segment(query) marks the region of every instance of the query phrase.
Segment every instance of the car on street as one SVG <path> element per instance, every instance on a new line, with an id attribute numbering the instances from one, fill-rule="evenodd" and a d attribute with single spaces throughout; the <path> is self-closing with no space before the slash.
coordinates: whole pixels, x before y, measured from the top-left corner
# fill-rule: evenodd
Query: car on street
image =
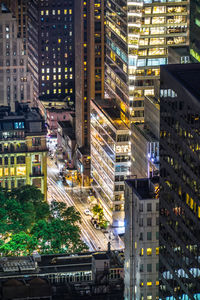
<path id="1" fill-rule="evenodd" d="M 84 214 L 88 216 L 92 216 L 92 213 L 89 209 L 85 209 L 84 212 Z"/>

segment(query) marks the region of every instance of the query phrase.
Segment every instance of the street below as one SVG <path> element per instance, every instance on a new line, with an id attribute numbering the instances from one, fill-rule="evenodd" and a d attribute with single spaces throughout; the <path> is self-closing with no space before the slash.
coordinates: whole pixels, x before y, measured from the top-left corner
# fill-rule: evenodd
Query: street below
<path id="1" fill-rule="evenodd" d="M 89 204 L 88 200 L 89 194 L 89 188 L 74 186 L 75 187 L 64 186 L 59 176 L 59 168 L 54 160 L 48 158 L 47 162 L 48 164 L 48 199 L 49 205 L 53 199 L 59 202 L 65 202 L 69 206 L 74 206 L 79 213 L 80 213 L 82 222 L 80 226 L 81 230 L 82 238 L 89 247 L 90 251 L 107 250 L 108 248 L 108 242 L 111 242 L 111 250 L 123 250 L 124 246 L 123 243 L 119 237 L 114 236 L 113 231 L 109 230 L 105 233 L 100 230 L 96 229 L 91 222 L 91 216 L 85 214 L 84 211 L 89 208 Z"/>

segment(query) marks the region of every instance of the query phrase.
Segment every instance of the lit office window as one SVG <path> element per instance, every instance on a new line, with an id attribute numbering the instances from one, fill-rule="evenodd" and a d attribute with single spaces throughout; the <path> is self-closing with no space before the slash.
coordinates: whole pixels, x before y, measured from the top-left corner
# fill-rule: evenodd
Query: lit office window
<path id="1" fill-rule="evenodd" d="M 26 174 L 26 167 L 17 167 L 16 170 L 16 175 L 19 176 L 25 176 Z"/>
<path id="2" fill-rule="evenodd" d="M 15 175 L 15 169 L 16 168 L 12 167 L 10 169 L 10 175 L 13 176 Z"/>
<path id="3" fill-rule="evenodd" d="M 152 255 L 152 248 L 147 248 L 147 254 L 148 256 Z"/>

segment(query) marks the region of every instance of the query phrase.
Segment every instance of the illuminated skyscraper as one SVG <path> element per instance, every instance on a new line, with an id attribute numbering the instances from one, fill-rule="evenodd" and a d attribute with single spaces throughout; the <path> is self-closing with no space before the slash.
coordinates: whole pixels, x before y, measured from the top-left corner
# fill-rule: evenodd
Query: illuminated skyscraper
<path id="1" fill-rule="evenodd" d="M 175 45 L 187 45 L 189 42 L 188 36 L 189 6 L 189 1 L 179 2 L 181 1 L 157 1 L 149 0 L 139 1 L 123 0 L 119 1 L 115 0 L 108 0 L 106 8 L 106 73 L 105 88 L 108 94 L 116 98 L 116 100 L 123 112 L 121 117 L 126 123 L 133 122 L 143 122 L 144 118 L 144 96 L 154 95 L 154 82 L 159 79 L 160 74 L 159 65 L 167 64 L 168 46 Z"/>
<path id="2" fill-rule="evenodd" d="M 126 177 L 132 174 L 138 175 L 140 171 L 140 177 L 144 176 L 148 177 L 156 171 L 157 174 L 158 165 L 155 168 L 151 166 L 154 159 L 158 162 L 158 141 L 157 134 L 155 137 L 149 136 L 149 131 L 134 127 L 134 124 L 144 122 L 144 101 L 145 97 L 153 98 L 159 88 L 160 69 L 160 65 L 168 63 L 168 46 L 173 45 L 179 46 L 189 44 L 188 31 L 189 2 L 153 2 L 153 0 L 136 1 L 124 0 L 108 0 L 106 3 L 106 20 L 105 43 L 106 47 L 105 72 L 105 98 L 114 98 L 115 103 L 119 110 L 121 119 L 130 130 L 131 141 L 126 139 L 126 134 L 121 137 L 121 141 L 126 142 L 126 150 L 132 144 L 131 149 L 136 149 L 137 153 L 128 152 L 119 154 L 124 156 L 119 162 L 113 154 L 113 163 L 117 162 L 115 170 L 115 176 Z M 121 163 L 125 160 L 131 168 L 131 173 L 128 168 L 122 173 Z M 119 206 L 114 204 L 118 209 L 123 210 L 124 205 L 121 201 Z M 152 147 L 152 151 L 147 149 L 142 154 L 141 144 L 143 143 L 143 150 Z M 107 124 L 107 120 L 100 125 L 103 129 Z M 150 158 L 142 158 L 142 155 L 148 155 L 149 152 Z M 121 190 L 125 189 L 123 181 L 121 185 Z M 114 198 L 118 201 L 117 193 Z M 136 139 L 143 136 L 143 140 Z M 138 170 L 134 170 L 134 163 Z M 94 173 L 99 171 L 94 168 Z M 144 138 L 144 131 L 146 131 L 146 135 Z M 152 116 L 154 113 L 149 110 Z M 140 162 L 143 164 L 140 169 Z M 139 157 L 140 161 L 136 161 Z"/>

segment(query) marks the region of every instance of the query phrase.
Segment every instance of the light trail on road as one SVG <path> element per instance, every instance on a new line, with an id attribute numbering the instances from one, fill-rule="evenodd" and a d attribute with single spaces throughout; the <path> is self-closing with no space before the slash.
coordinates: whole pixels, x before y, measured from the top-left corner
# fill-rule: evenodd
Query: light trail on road
<path id="1" fill-rule="evenodd" d="M 48 181 L 48 202 L 50 203 L 52 199 L 54 199 L 59 202 L 65 202 L 69 206 L 75 206 L 76 210 L 80 212 L 82 222 L 80 226 L 82 239 L 89 246 L 90 251 L 107 250 L 107 245 L 110 240 L 111 244 L 111 249 L 116 250 L 121 250 L 125 247 L 121 239 L 115 240 L 109 238 L 108 234 L 106 235 L 101 231 L 94 228 L 89 219 L 89 217 L 84 214 L 84 209 L 88 208 L 87 201 L 86 202 L 88 196 L 87 191 L 89 187 L 65 187 L 62 182 L 62 181 L 58 179 L 59 174 L 59 170 L 54 161 L 49 159 L 47 160 L 48 166 L 47 172 L 48 176 L 47 183 Z M 80 190 L 81 195 L 76 195 Z"/>
<path id="2" fill-rule="evenodd" d="M 71 198 L 66 192 L 63 186 L 59 186 L 56 181 L 50 178 L 48 178 L 48 184 L 49 188 L 48 193 L 50 193 L 51 197 L 57 201 L 61 201 L 65 202 L 68 206 L 74 206 L 76 209 L 80 214 L 82 218 L 82 224 L 80 225 L 82 236 L 84 240 L 91 249 L 92 250 L 97 250 L 101 249 L 102 250 L 106 250 L 107 248 L 107 243 L 105 242 L 106 238 L 104 238 L 104 241 L 101 240 L 90 223 L 90 221 L 86 220 L 84 215 L 78 206 Z"/>

